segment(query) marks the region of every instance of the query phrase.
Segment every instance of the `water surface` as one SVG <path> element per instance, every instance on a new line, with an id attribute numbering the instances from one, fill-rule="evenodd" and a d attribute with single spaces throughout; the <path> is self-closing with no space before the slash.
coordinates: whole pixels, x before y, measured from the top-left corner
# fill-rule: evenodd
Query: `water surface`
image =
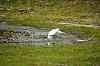
<path id="1" fill-rule="evenodd" d="M 0 25 L 0 30 L 4 31 L 2 30 L 10 31 L 16 33 L 14 35 L 8 38 L 2 38 L 2 35 L 0 35 L 0 39 L 1 37 L 0 42 L 18 43 L 21 44 L 34 44 L 38 45 L 43 44 L 69 44 L 73 43 L 73 40 L 75 40 L 74 35 L 69 35 L 65 34 L 67 35 L 63 34 L 65 35 L 61 34 L 56 34 L 53 39 L 49 39 L 47 38 L 48 32 L 52 29 L 42 28 L 31 26 L 26 26 L 18 25 L 20 26 L 16 25 L 18 26 L 13 25 L 1 24 Z"/>

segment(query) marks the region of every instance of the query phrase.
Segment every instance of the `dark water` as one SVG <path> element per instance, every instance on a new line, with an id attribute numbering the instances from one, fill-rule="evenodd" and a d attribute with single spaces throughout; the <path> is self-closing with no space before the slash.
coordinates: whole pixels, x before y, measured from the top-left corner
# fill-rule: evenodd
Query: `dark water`
<path id="1" fill-rule="evenodd" d="M 2 30 L 11 31 L 15 33 L 16 34 L 8 38 L 3 38 L 2 34 L 1 36 L 0 34 L 0 42 L 14 43 L 25 44 L 34 44 L 38 45 L 43 44 L 69 44 L 73 43 L 73 40 L 75 40 L 75 36 L 74 35 L 70 35 L 64 34 L 65 35 L 61 34 L 56 34 L 53 39 L 49 39 L 47 38 L 48 32 L 51 30 L 49 29 L 36 27 L 30 26 L 20 26 L 10 25 L 4 24 L 0 24 L 0 30 Z"/>

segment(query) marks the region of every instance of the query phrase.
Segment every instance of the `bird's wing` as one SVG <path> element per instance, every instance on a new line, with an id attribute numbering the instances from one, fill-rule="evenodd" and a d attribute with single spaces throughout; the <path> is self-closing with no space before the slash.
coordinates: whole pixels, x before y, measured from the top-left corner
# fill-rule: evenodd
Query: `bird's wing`
<path id="1" fill-rule="evenodd" d="M 48 34 L 48 35 L 52 35 L 56 34 L 59 30 L 60 29 L 55 29 L 51 30 Z"/>

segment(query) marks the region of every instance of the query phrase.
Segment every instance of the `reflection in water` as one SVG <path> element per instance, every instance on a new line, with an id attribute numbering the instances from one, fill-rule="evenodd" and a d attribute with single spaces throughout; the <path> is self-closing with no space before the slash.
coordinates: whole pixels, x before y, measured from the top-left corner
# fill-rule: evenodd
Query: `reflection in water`
<path id="1" fill-rule="evenodd" d="M 12 25 L 0 24 L 0 31 L 5 31 L 3 30 L 7 31 L 11 31 L 15 33 L 17 33 L 12 36 L 7 38 L 6 37 L 5 39 L 3 35 L 0 35 L 1 39 L 0 38 L 0 42 L 5 42 L 3 41 L 13 43 L 28 44 L 37 44 L 35 45 L 39 44 L 37 45 L 44 44 L 49 44 L 47 45 L 54 44 L 68 44 L 73 43 L 73 42 L 75 39 L 73 35 L 69 36 L 71 35 L 63 34 L 58 34 L 58 33 L 53 36 L 53 39 L 49 39 L 47 38 L 48 36 L 48 32 L 51 30 L 44 28 L 39 28 L 27 26 L 18 26 Z M 7 34 L 9 34 L 8 32 Z"/>

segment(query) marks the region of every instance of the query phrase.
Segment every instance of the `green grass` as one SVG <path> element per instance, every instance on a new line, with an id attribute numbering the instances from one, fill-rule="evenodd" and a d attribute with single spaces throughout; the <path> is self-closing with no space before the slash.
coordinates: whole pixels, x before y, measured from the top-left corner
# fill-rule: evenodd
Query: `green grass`
<path id="1" fill-rule="evenodd" d="M 99 66 L 100 64 L 100 42 L 100 29 L 98 28 L 77 27 L 76 26 L 62 25 L 60 25 L 55 23 L 55 22 L 59 22 L 61 21 L 79 24 L 91 24 L 100 25 L 100 12 L 99 1 L 97 0 L 93 1 L 95 0 L 90 1 L 90 0 L 86 1 L 78 0 L 8 0 L 10 1 L 4 0 L 0 0 L 0 22 L 4 22 L 8 24 L 12 24 L 17 25 L 21 24 L 22 25 L 29 25 L 41 27 L 50 28 L 59 28 L 65 30 L 76 32 L 83 36 L 87 35 L 89 37 L 93 35 L 95 35 L 92 42 L 82 43 L 67 45 L 61 45 L 41 46 L 23 45 L 17 45 L 11 44 L 13 45 L 5 44 L 0 44 L 0 66 Z M 54 21 L 53 22 L 45 23 L 48 21 L 46 20 L 52 21 Z M 26 11 L 21 11 L 21 9 L 25 10 Z M 20 12 L 17 11 L 19 10 Z M 94 42 L 96 43 L 91 43 Z M 25 13 L 26 12 L 28 13 Z"/>
<path id="2" fill-rule="evenodd" d="M 52 20 L 52 21 L 59 22 L 59 21 L 70 22 L 70 23 L 76 23 L 76 24 L 78 23 L 78 24 L 95 24 L 95 25 L 100 25 L 99 21 L 100 22 L 100 19 L 99 18 L 100 18 L 99 14 L 100 14 L 100 7 L 99 7 L 99 1 L 96 0 L 94 1 L 94 0 L 91 1 L 82 1 L 82 0 L 70 0 L 70 1 L 69 0 L 63 0 L 62 2 L 61 0 L 9 0 L 9 1 L 6 1 L 6 0 L 1 0 L 0 5 L 1 5 L 0 12 L 2 14 L 4 13 L 5 14 L 5 11 L 7 14 L 6 15 L 9 17 L 8 15 L 11 14 L 11 16 L 10 17 L 13 17 L 13 18 L 11 18 L 13 20 L 14 17 L 16 17 L 16 15 L 15 14 L 17 14 L 17 17 L 20 18 L 19 20 L 21 19 L 21 20 L 23 20 L 22 18 L 27 18 L 27 19 L 30 19 L 30 15 L 32 20 L 43 20 L 43 21 L 50 20 L 51 21 Z M 0 19 L 1 23 L 3 20 L 7 20 L 2 18 Z M 24 15 L 25 17 L 23 17 L 23 14 L 26 14 L 26 16 Z M 24 10 L 24 11 L 21 11 L 21 10 Z M 25 13 L 25 12 L 28 12 L 28 13 Z M 19 17 L 21 16 L 22 18 Z M 20 11 L 19 13 L 18 11 Z M 15 13 L 13 14 L 13 13 Z M 20 14 L 20 15 L 19 15 Z M 18 20 L 18 19 L 17 19 Z M 16 20 L 15 21 L 16 21 Z"/>
<path id="3" fill-rule="evenodd" d="M 98 44 L 92 44 L 94 43 L 89 44 L 85 43 L 87 44 L 83 43 L 85 44 L 79 44 L 63 45 L 54 45 L 48 46 L 44 45 L 40 46 L 24 45 L 14 45 L 4 44 L 0 44 L 0 66 L 99 66 L 100 64 L 100 45 Z"/>

